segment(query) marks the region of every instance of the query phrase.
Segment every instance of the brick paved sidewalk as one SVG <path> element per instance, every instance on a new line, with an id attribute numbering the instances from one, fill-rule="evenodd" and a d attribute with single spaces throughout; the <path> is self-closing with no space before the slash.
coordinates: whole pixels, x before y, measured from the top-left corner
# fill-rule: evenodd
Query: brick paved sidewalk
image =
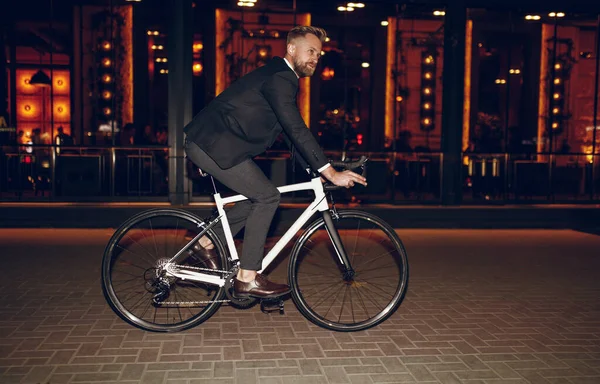
<path id="1" fill-rule="evenodd" d="M 570 231 L 519 231 L 401 230 L 400 234 L 408 250 L 411 269 L 409 292 L 399 311 L 390 320 L 373 329 L 356 333 L 335 333 L 314 326 L 299 314 L 290 300 L 286 304 L 286 315 L 262 314 L 257 306 L 244 312 L 224 305 L 214 317 L 197 328 L 173 335 L 142 332 L 118 319 L 107 305 L 100 291 L 99 272 L 101 254 L 110 230 L 43 230 L 0 230 L 0 288 L 0 383 L 216 383 L 451 383 L 600 383 L 600 236 Z M 285 261 L 273 273 L 275 279 L 285 279 Z"/>

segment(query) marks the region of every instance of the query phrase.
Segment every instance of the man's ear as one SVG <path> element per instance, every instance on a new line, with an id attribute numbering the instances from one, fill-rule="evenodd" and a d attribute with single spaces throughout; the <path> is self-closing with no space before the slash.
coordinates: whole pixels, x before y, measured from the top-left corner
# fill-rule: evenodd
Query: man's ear
<path id="1" fill-rule="evenodd" d="M 287 52 L 291 57 L 295 53 L 296 47 L 294 44 L 290 43 L 291 44 L 287 44 Z"/>

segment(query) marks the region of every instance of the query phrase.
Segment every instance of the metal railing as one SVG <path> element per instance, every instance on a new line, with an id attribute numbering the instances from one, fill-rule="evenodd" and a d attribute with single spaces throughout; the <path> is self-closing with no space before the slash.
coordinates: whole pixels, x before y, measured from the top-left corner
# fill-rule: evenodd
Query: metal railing
<path id="1" fill-rule="evenodd" d="M 130 147 L 60 147 L 49 145 L 0 146 L 0 201 L 168 201 L 168 180 L 169 174 L 168 147 L 160 146 Z M 592 202 L 600 202 L 600 154 L 568 153 L 563 154 L 549 153 L 516 154 L 506 153 L 464 153 L 462 162 L 463 204 L 478 204 Z M 367 171 L 368 186 L 339 192 L 339 201 L 362 203 L 441 204 L 443 154 L 439 152 L 406 153 L 398 152 L 351 152 L 346 156 L 353 159 L 365 154 L 369 159 Z M 279 185 L 307 180 L 308 174 L 292 161 L 288 151 L 270 151 L 255 160 L 275 185 Z M 197 180 L 187 179 L 191 201 L 211 201 L 212 185 L 208 178 Z M 302 193 L 282 196 L 284 201 L 303 201 L 311 197 Z M 327 151 L 328 158 L 341 159 L 341 152 Z M 219 191 L 224 194 L 231 192 L 220 184 Z"/>
<path id="2" fill-rule="evenodd" d="M 22 145 L 0 147 L 0 201 L 107 201 L 130 200 L 165 201 L 168 196 L 168 147 L 161 146 L 133 147 L 92 147 L 41 145 Z"/>

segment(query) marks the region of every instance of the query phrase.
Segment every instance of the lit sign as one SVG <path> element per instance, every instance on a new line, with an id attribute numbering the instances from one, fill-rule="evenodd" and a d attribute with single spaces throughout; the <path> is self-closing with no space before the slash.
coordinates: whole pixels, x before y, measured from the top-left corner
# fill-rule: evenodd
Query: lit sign
<path id="1" fill-rule="evenodd" d="M 5 117 L 0 115 L 0 132 L 15 132 L 17 128 L 13 127 L 8 127 L 7 123 L 6 122 Z"/>
<path id="2" fill-rule="evenodd" d="M 114 132 L 118 132 L 119 130 L 118 124 L 114 121 L 109 121 L 109 122 L 102 124 L 101 123 L 97 131 L 104 132 L 113 132 L 113 126 L 114 128 Z"/>

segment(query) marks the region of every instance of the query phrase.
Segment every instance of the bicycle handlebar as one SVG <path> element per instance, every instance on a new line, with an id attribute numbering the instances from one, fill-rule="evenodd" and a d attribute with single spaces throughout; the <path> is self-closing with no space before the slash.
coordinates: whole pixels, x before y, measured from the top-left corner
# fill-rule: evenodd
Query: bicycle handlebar
<path id="1" fill-rule="evenodd" d="M 364 177 L 366 177 L 366 163 L 368 159 L 367 157 L 363 155 L 358 160 L 354 161 L 330 161 L 331 166 L 335 168 L 341 168 L 345 170 L 350 170 L 360 174 Z M 344 187 L 337 186 L 327 181 L 324 185 L 324 191 L 331 191 L 339 189 Z M 356 171 L 361 167 L 361 173 Z"/>

